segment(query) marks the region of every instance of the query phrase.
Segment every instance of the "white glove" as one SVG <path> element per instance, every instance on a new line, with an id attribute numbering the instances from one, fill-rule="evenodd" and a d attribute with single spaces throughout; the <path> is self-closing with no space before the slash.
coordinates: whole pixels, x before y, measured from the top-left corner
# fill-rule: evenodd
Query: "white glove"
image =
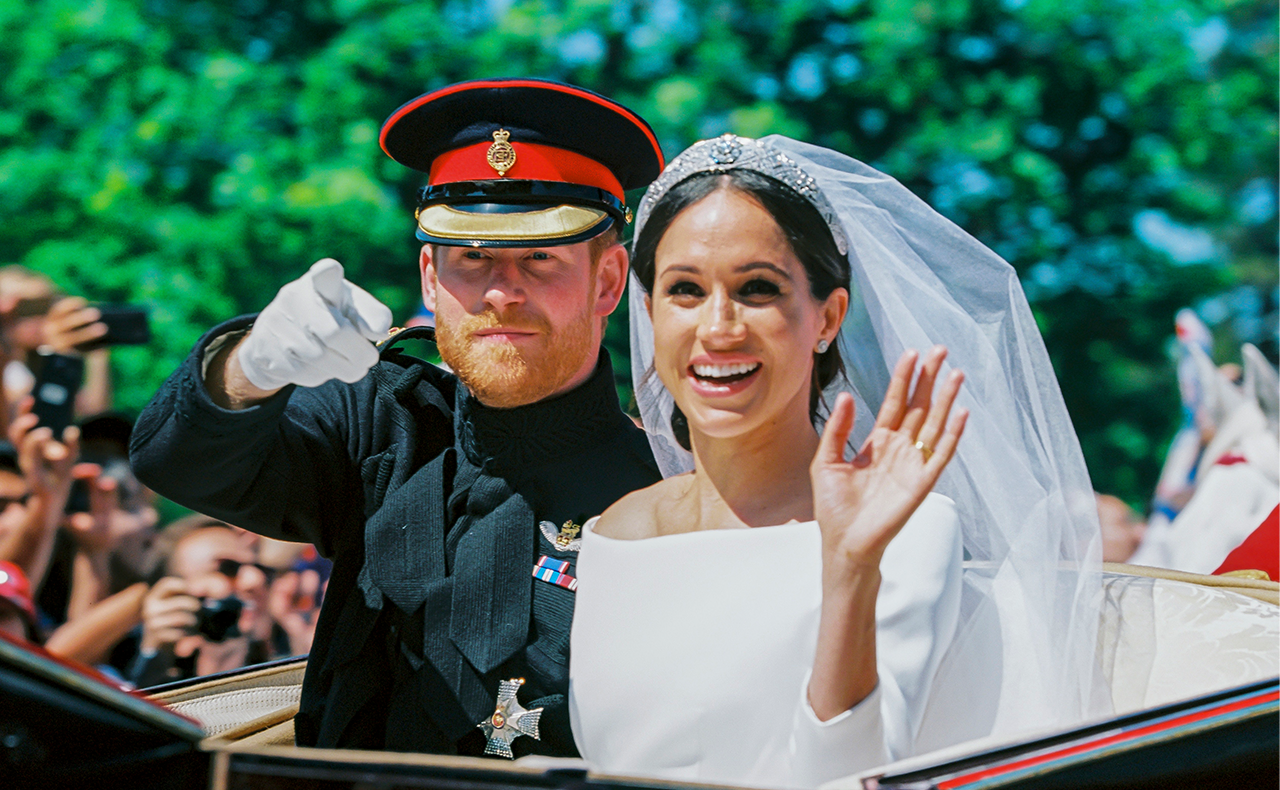
<path id="1" fill-rule="evenodd" d="M 350 383 L 360 380 L 379 359 L 378 349 L 371 343 L 386 337 L 392 322 L 391 311 L 366 291 L 344 279 L 342 265 L 335 260 L 327 258 L 314 263 L 306 274 L 282 287 L 276 296 L 261 312 L 250 333 L 237 350 L 240 365 L 249 382 L 262 390 L 276 390 L 288 384 L 312 387 L 334 378 Z"/>

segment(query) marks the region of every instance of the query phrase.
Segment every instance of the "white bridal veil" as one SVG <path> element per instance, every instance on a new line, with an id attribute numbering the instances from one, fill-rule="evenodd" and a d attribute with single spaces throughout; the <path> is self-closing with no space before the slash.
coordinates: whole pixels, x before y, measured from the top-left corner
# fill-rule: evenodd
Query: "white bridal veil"
<path id="1" fill-rule="evenodd" d="M 868 435 L 897 359 L 908 347 L 923 351 L 940 342 L 950 349 L 945 368 L 961 368 L 967 376 L 958 403 L 971 411 L 963 438 L 936 490 L 954 499 L 962 520 L 966 561 L 960 627 L 937 675 L 927 709 L 916 722 L 917 752 L 984 735 L 1002 736 L 1062 726 L 1109 713 L 1110 696 L 1097 667 L 1098 614 L 1095 601 L 1101 552 L 1095 501 L 1083 457 L 1037 326 L 1013 267 L 889 176 L 837 152 L 774 135 L 757 140 L 727 135 L 695 144 L 672 161 L 641 202 L 635 227 L 638 238 L 652 208 L 673 186 L 694 173 L 749 168 L 789 184 L 817 206 L 852 265 L 851 306 L 839 340 L 849 379 L 836 381 L 825 394 L 827 404 L 841 388 L 854 393 L 858 418 L 850 444 L 858 447 Z M 673 400 L 652 370 L 653 336 L 640 284 L 633 275 L 630 299 L 633 379 L 642 416 L 663 473 L 669 475 L 692 469 L 692 456 L 677 446 L 669 426 Z"/>

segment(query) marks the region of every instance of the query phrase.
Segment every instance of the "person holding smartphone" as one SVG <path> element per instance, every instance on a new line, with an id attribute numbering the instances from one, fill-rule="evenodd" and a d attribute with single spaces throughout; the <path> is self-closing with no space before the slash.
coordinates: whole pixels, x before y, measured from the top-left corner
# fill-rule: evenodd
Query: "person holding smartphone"
<path id="1" fill-rule="evenodd" d="M 0 354 L 4 359 L 5 420 L 12 419 L 12 407 L 28 394 L 36 394 L 43 423 L 58 432 L 74 419 L 74 414 L 98 413 L 110 408 L 112 399 L 108 354 L 106 347 L 92 348 L 108 334 L 109 328 L 102 320 L 102 311 L 82 298 L 63 294 L 50 278 L 21 266 L 13 265 L 0 268 Z M 51 383 L 48 408 L 41 400 L 37 385 L 48 366 L 47 380 Z"/>
<path id="2" fill-rule="evenodd" d="M 9 560 L 22 568 L 36 589 L 43 583 L 51 561 L 57 531 L 62 522 L 73 481 L 73 469 L 79 454 L 79 429 L 72 425 L 57 435 L 47 426 L 40 426 L 36 417 L 29 411 L 29 401 L 20 405 L 19 414 L 7 430 L 12 447 L 16 449 L 17 463 L 26 484 L 14 489 L 0 516 L 0 560 Z"/>

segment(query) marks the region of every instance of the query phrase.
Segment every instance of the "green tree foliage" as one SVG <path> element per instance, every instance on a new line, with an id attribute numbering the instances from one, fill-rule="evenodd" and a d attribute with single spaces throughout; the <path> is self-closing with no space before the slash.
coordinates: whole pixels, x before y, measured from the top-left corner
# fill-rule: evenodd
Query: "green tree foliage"
<path id="1" fill-rule="evenodd" d="M 24 262 L 93 299 L 150 304 L 157 339 L 151 348 L 114 351 L 120 404 L 137 410 L 203 330 L 222 319 L 258 309 L 319 256 L 337 257 L 352 277 L 407 318 L 420 300 L 410 206 L 423 178 L 386 158 L 376 145 L 379 125 L 398 105 L 433 87 L 482 76 L 533 75 L 565 79 L 616 97 L 650 119 L 670 156 L 700 137 L 731 131 L 749 135 L 783 133 L 837 148 L 889 172 L 1016 265 L 1031 297 L 1098 487 L 1140 503 L 1149 495 L 1164 448 L 1180 417 L 1169 347 L 1175 309 L 1192 304 L 1217 328 L 1224 362 L 1244 339 L 1276 354 L 1277 10 L 1264 0 L 839 0 L 813 1 L 393 0 L 8 0 L 0 5 L 0 91 L 0 262 Z M 606 342 L 625 355 L 625 320 L 614 320 Z"/>

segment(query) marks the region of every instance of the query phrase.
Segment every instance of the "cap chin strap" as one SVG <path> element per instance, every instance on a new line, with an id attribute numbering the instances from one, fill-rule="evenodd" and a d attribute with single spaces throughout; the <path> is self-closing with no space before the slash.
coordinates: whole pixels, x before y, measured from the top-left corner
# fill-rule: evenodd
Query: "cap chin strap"
<path id="1" fill-rule="evenodd" d="M 512 206 L 531 205 L 540 208 L 561 204 L 597 207 L 614 214 L 617 219 L 630 222 L 630 213 L 623 201 L 606 190 L 596 187 L 557 181 L 496 179 L 488 180 L 457 182 L 423 187 L 419 193 L 419 212 L 431 205 L 446 204 L 458 207 L 481 204 Z"/>

